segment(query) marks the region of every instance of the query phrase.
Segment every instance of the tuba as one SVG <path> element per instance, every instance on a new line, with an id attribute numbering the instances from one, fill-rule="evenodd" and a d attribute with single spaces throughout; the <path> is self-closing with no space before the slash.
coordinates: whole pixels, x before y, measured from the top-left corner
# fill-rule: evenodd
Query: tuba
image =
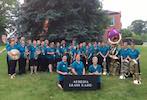
<path id="1" fill-rule="evenodd" d="M 114 28 L 109 30 L 107 36 L 108 34 L 108 42 L 111 44 L 119 44 L 120 40 L 121 42 L 122 37 L 120 33 L 121 32 L 119 32 L 115 29 Z"/>
<path id="2" fill-rule="evenodd" d="M 20 58 L 20 54 L 19 50 L 15 49 L 11 49 L 13 50 L 9 51 L 8 56 L 9 54 L 9 57 L 13 60 L 18 60 Z"/>

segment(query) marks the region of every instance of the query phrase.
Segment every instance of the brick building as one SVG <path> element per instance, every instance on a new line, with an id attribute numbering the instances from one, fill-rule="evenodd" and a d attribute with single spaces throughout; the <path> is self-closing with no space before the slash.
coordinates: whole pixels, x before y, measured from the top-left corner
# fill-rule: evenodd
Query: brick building
<path id="1" fill-rule="evenodd" d="M 110 24 L 107 28 L 104 35 L 105 40 L 107 38 L 107 34 L 108 30 L 111 30 L 109 29 L 114 28 L 118 30 L 118 31 L 121 30 L 122 26 L 121 19 L 121 12 L 117 12 L 106 10 L 105 12 L 107 13 L 109 18 L 110 18 Z"/>

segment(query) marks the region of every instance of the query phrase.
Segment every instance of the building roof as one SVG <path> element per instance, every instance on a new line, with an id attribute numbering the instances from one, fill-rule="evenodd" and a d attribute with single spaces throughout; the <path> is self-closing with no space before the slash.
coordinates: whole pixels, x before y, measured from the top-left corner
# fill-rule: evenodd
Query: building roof
<path id="1" fill-rule="evenodd" d="M 118 12 L 107 10 L 105 10 L 103 11 L 110 15 L 116 14 L 120 14 L 120 12 Z"/>

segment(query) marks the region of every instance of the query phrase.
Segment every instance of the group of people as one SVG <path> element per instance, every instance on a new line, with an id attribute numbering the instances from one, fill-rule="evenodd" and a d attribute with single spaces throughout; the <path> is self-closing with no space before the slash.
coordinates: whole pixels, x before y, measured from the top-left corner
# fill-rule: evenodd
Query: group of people
<path id="1" fill-rule="evenodd" d="M 60 42 L 52 42 L 48 40 L 33 40 L 29 39 L 27 40 L 23 37 L 19 38 L 21 39 L 11 38 L 10 38 L 6 45 L 7 54 L 8 74 L 9 74 L 11 79 L 15 78 L 16 73 L 16 69 L 17 61 L 19 66 L 18 75 L 25 74 L 27 69 L 29 70 L 31 74 L 37 74 L 38 71 L 47 71 L 51 74 L 54 70 L 55 71 L 59 74 L 58 80 L 60 81 L 58 85 L 61 89 L 63 85 L 64 76 L 67 75 L 71 74 L 76 75 L 85 75 L 87 71 L 89 75 L 98 75 L 98 79 L 97 83 L 99 84 L 101 81 L 101 75 L 120 75 L 119 79 L 124 79 L 128 77 L 133 77 L 133 83 L 136 84 L 141 84 L 140 71 L 140 63 L 139 65 L 140 51 L 135 48 L 135 44 L 132 42 L 130 46 L 128 46 L 127 42 L 124 42 L 119 46 L 115 44 L 111 44 L 101 41 L 103 42 L 86 42 L 78 43 L 74 40 L 69 43 L 67 43 L 64 39 Z M 16 49 L 20 52 L 20 56 L 18 60 L 15 60 L 10 57 L 14 55 L 9 52 L 14 49 Z"/>

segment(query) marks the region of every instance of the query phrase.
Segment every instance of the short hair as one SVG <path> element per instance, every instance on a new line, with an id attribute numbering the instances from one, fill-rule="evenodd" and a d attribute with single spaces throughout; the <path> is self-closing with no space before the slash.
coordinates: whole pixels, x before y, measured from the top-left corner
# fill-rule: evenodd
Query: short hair
<path id="1" fill-rule="evenodd" d="M 98 61 L 98 59 L 95 55 L 92 59 L 92 60 L 97 59 Z"/>

